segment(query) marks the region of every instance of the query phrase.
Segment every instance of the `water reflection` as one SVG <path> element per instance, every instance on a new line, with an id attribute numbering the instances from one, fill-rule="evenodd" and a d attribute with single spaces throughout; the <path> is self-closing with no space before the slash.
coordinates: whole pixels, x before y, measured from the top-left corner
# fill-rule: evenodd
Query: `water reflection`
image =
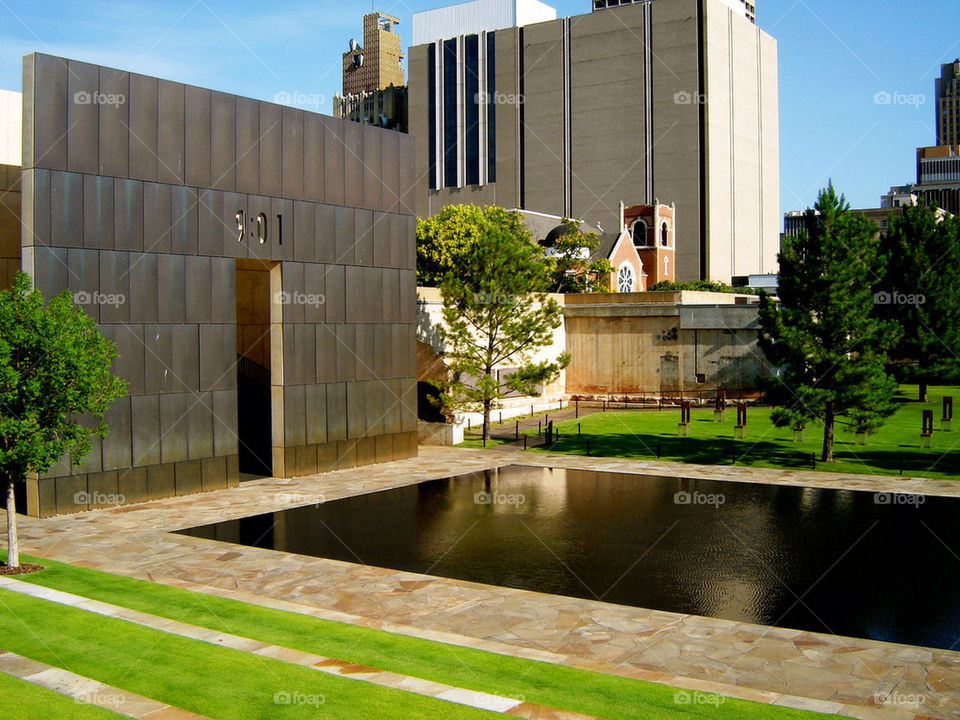
<path id="1" fill-rule="evenodd" d="M 920 506 L 876 503 L 873 493 L 517 466 L 508 466 L 323 504 L 190 529 L 188 534 L 371 565 L 643 607 L 938 647 L 951 647 L 960 637 L 960 563 L 951 552 L 960 554 L 960 500 L 930 497 Z"/>

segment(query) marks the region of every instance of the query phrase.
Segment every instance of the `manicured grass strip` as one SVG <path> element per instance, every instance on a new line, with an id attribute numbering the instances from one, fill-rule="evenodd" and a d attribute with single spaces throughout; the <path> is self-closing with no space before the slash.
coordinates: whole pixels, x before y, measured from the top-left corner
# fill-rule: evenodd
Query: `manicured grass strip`
<path id="1" fill-rule="evenodd" d="M 493 653 L 291 613 L 188 590 L 41 559 L 29 559 L 47 567 L 40 572 L 22 576 L 25 581 L 184 622 L 266 642 L 464 688 L 523 699 L 528 702 L 615 720 L 631 720 L 639 717 L 686 718 L 699 715 L 703 708 L 685 706 L 675 703 L 676 688 L 655 683 Z M 822 715 L 728 698 L 715 712 L 717 718 L 814 718 Z"/>
<path id="2" fill-rule="evenodd" d="M 747 436 L 742 440 L 733 439 L 737 408 L 728 406 L 722 423 L 714 422 L 713 407 L 691 409 L 690 436 L 682 437 L 678 435 L 679 408 L 598 412 L 555 424 L 562 438 L 549 447 L 539 446 L 530 450 L 585 455 L 589 439 L 591 456 L 638 458 L 656 457 L 658 452 L 661 459 L 709 465 L 730 465 L 734 458 L 738 465 L 795 469 L 812 469 L 811 453 L 819 460 L 824 427 L 813 422 L 807 425 L 804 441 L 794 442 L 792 427 L 776 428 L 770 420 L 771 408 L 749 406 L 747 412 Z M 949 432 L 940 430 L 941 400 L 945 395 L 960 399 L 960 386 L 930 386 L 927 404 L 914 401 L 916 386 L 900 386 L 898 409 L 877 433 L 867 437 L 865 445 L 857 445 L 854 431 L 845 425 L 837 425 L 833 464 L 816 463 L 816 469 L 830 472 L 887 475 L 902 475 L 955 480 L 960 474 L 960 420 Z M 923 410 L 933 410 L 936 423 L 932 449 L 920 448 L 920 434 Z"/>
<path id="3" fill-rule="evenodd" d="M 456 720 L 491 718 L 497 714 L 368 683 L 324 674 L 309 668 L 155 630 L 117 619 L 5 590 L 0 590 L 0 636 L 5 647 L 15 653 L 190 711 L 218 719 L 249 718 L 336 718 L 366 720 L 373 718 L 450 718 Z"/>
<path id="4" fill-rule="evenodd" d="M 103 708 L 80 702 L 54 691 L 0 672 L 0 717 L 10 720 L 51 720 L 57 718 L 69 718 L 73 720 L 115 720 L 126 717 Z"/>

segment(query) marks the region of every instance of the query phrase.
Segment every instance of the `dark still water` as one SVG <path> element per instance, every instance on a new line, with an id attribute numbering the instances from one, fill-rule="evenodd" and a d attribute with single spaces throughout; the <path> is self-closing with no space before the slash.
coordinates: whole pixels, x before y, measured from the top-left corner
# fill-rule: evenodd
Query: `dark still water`
<path id="1" fill-rule="evenodd" d="M 184 530 L 190 535 L 426 574 L 636 606 L 815 631 L 944 648 L 960 644 L 960 499 L 828 490 L 585 471 L 509 466 L 401 488 Z"/>

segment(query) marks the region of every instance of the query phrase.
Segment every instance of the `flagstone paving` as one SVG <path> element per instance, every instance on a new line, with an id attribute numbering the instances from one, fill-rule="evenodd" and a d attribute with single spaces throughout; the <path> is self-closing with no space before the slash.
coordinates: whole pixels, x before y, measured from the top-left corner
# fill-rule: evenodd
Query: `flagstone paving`
<path id="1" fill-rule="evenodd" d="M 509 447 L 484 450 L 421 447 L 419 458 L 294 479 L 266 479 L 244 483 L 239 488 L 41 520 L 20 517 L 21 543 L 25 552 L 133 576 L 206 591 L 323 617 L 442 641 L 766 702 L 863 718 L 902 719 L 928 717 L 960 719 L 960 652 L 900 645 L 637 608 L 486 585 L 235 545 L 169 533 L 178 529 L 376 491 L 507 463 L 817 487 L 960 496 L 960 482 L 725 466 L 703 466 L 655 461 L 524 453 Z"/>

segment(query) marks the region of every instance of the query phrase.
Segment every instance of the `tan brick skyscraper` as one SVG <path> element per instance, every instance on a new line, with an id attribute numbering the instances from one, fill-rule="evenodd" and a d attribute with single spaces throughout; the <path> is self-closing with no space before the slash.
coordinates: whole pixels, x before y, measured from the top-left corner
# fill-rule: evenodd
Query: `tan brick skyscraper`
<path id="1" fill-rule="evenodd" d="M 403 57 L 400 37 L 392 27 L 400 22 L 397 18 L 378 12 L 363 15 L 363 46 L 352 48 L 343 54 L 342 65 L 342 91 L 344 95 L 381 90 L 391 85 L 400 86 L 404 85 L 404 71 L 402 65 Z"/>

